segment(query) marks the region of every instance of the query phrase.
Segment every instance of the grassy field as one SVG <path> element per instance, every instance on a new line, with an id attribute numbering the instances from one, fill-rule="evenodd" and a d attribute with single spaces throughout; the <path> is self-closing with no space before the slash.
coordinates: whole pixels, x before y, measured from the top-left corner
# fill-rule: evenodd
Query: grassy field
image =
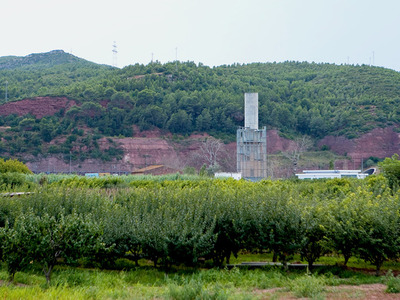
<path id="1" fill-rule="evenodd" d="M 289 297 L 320 299 L 324 299 L 329 289 L 332 298 L 332 287 L 343 285 L 388 284 L 395 293 L 400 285 L 400 279 L 393 276 L 373 276 L 374 268 L 356 259 L 350 260 L 348 269 L 333 264 L 340 262 L 340 258 L 330 257 L 323 257 L 320 262 L 332 265 L 309 273 L 306 269 L 286 272 L 279 267 L 267 267 L 251 270 L 243 268 L 223 269 L 193 269 L 184 267 L 172 269 L 167 272 L 147 266 L 149 262 L 141 261 L 141 267 L 134 267 L 130 261 L 124 260 L 117 262 L 116 267 L 121 270 L 103 270 L 83 268 L 73 268 L 60 265 L 55 270 L 49 287 L 41 270 L 34 266 L 24 272 L 17 272 L 13 283 L 8 282 L 8 276 L 4 264 L 0 270 L 0 299 L 7 299 L 285 299 Z M 270 261 L 270 255 L 262 254 L 245 254 L 231 260 L 234 264 L 248 261 Z M 400 271 L 400 264 L 391 262 L 384 265 L 385 270 L 391 269 L 396 273 Z M 351 298 L 365 298 L 365 293 L 352 293 Z M 333 293 L 334 298 L 340 299 L 344 296 L 338 291 Z M 370 274 L 367 269 L 371 270 Z"/>

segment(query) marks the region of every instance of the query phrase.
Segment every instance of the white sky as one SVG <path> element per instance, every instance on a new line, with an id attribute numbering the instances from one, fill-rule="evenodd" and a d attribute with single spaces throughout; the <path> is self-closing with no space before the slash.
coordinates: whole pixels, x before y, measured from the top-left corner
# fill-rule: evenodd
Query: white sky
<path id="1" fill-rule="evenodd" d="M 138 63 L 150 63 L 152 56 L 162 62 L 174 61 L 177 53 L 178 60 L 200 62 L 209 66 L 217 66 L 222 64 L 283 61 L 289 60 L 343 64 L 372 64 L 400 71 L 400 0 L 187 0 L 0 0 L 0 56 L 16 55 L 20 56 L 60 49 L 93 62 L 112 65 L 113 61 L 112 46 L 115 40 L 117 47 L 117 67 Z"/>

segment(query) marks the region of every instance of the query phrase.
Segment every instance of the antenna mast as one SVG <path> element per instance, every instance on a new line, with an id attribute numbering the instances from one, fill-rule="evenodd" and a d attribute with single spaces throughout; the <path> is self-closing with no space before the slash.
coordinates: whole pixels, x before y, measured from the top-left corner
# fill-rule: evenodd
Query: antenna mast
<path id="1" fill-rule="evenodd" d="M 112 49 L 113 55 L 113 64 L 111 64 L 115 67 L 117 67 L 117 52 L 118 54 L 116 42 L 114 40 L 113 45 L 113 51 Z"/>

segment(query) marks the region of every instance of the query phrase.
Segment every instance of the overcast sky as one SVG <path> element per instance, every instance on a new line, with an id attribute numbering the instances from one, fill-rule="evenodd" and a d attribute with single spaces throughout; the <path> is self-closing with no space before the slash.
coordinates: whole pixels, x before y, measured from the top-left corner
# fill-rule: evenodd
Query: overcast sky
<path id="1" fill-rule="evenodd" d="M 20 56 L 60 49 L 93 62 L 113 65 L 113 42 L 117 45 L 117 67 L 138 63 L 148 64 L 152 58 L 163 63 L 176 60 L 200 62 L 209 66 L 237 63 L 294 61 L 323 62 L 342 64 L 372 64 L 400 71 L 400 0 L 188 0 L 0 0 L 0 7 L 0 56 L 16 55 Z"/>

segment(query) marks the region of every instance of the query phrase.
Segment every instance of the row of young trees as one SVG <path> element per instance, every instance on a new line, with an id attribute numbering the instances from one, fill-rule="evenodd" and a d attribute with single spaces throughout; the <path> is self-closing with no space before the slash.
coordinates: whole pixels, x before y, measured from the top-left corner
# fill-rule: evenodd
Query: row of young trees
<path id="1" fill-rule="evenodd" d="M 344 265 L 354 255 L 374 264 L 378 273 L 385 260 L 397 258 L 400 254 L 400 203 L 399 194 L 388 187 L 387 178 L 372 176 L 367 180 L 336 179 L 318 182 L 264 181 L 257 183 L 229 180 L 132 181 L 129 188 L 105 190 L 101 189 L 73 188 L 73 183 L 69 181 L 69 188 L 59 184 L 51 185 L 19 198 L 0 198 L 0 244 L 1 258 L 7 265 L 11 276 L 35 262 L 41 265 L 48 281 L 50 281 L 51 271 L 61 259 L 66 265 L 84 261 L 102 267 L 112 267 L 118 258 L 128 258 L 139 264 L 141 257 L 153 261 L 154 265 L 168 268 L 173 265 L 197 266 L 200 261 L 211 260 L 216 267 L 230 262 L 231 255 L 237 256 L 240 250 L 271 252 L 285 267 L 294 254 L 300 254 L 310 267 L 324 254 L 333 253 L 344 255 Z"/>

